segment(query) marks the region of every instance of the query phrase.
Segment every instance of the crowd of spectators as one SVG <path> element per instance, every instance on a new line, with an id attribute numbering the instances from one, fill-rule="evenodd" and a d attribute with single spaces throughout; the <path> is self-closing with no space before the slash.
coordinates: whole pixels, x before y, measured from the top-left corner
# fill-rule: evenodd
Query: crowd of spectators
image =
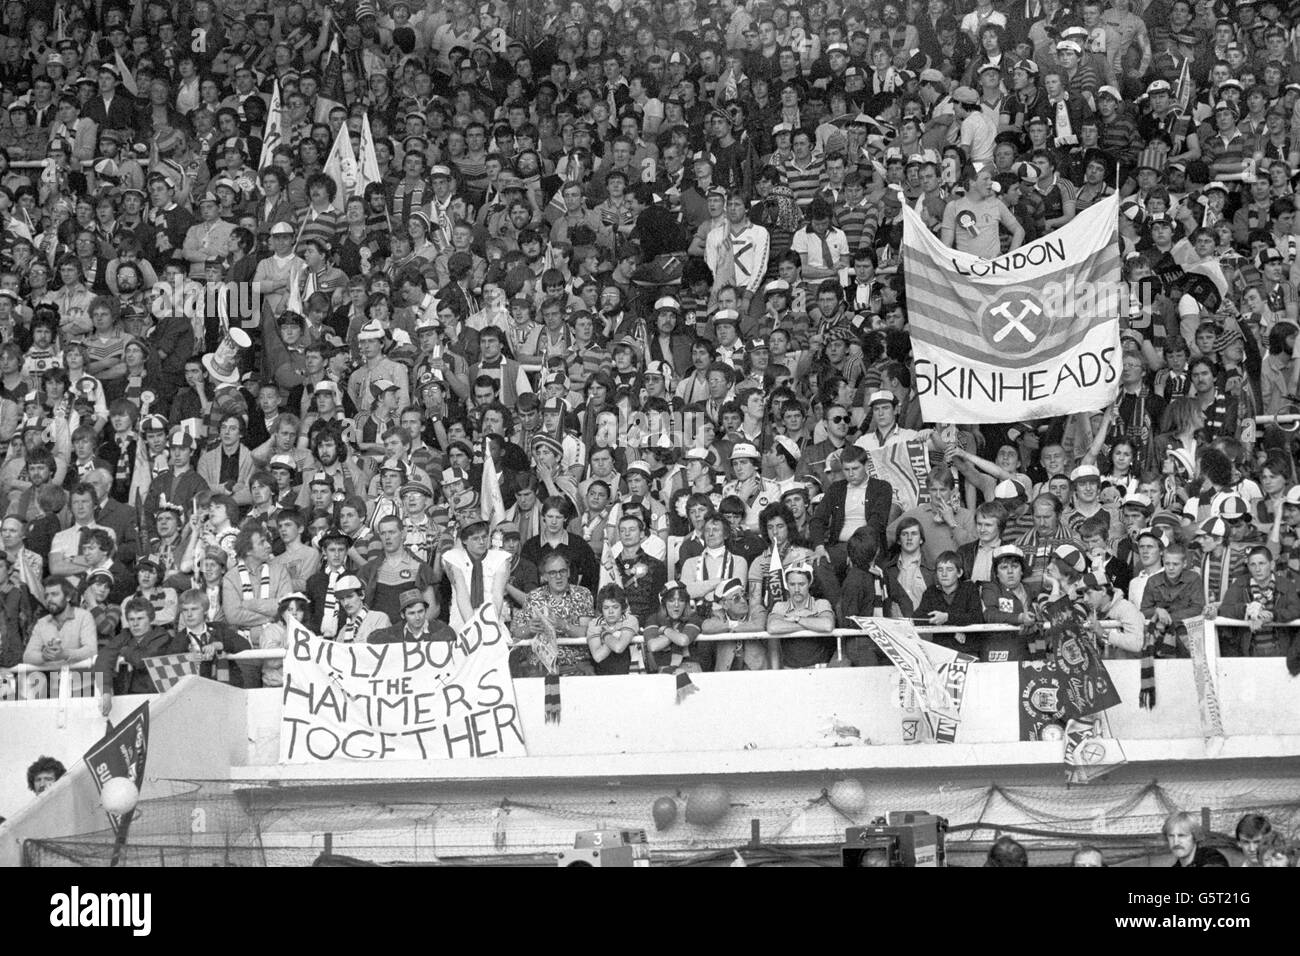
<path id="1" fill-rule="evenodd" d="M 282 646 L 288 615 L 339 641 L 445 640 L 484 603 L 495 603 L 517 639 L 559 637 L 563 675 L 883 664 L 872 641 L 831 635 L 862 617 L 901 617 L 940 628 L 1003 623 L 1005 631 L 930 637 L 988 660 L 1020 660 L 1052 650 L 1038 619 L 1043 600 L 1067 595 L 1109 658 L 1188 655 L 1182 622 L 1205 613 L 1243 622 L 1220 630 L 1222 655 L 1280 656 L 1300 672 L 1300 644 L 1283 624 L 1300 618 L 1300 494 L 1290 427 L 1256 419 L 1289 411 L 1299 378 L 1295 177 L 1300 173 L 1300 37 L 1278 3 L 1105 0 L 790 2 L 495 3 L 35 0 L 5 4 L 0 22 L 0 493 L 0 667 L 91 659 L 119 693 L 150 690 L 145 656 L 197 651 L 211 674 L 231 651 Z M 1104 410 L 989 426 L 925 421 L 915 384 L 900 242 L 905 203 L 947 244 L 990 257 L 1036 239 L 1118 190 L 1124 277 L 1130 286 L 1118 399 Z M 901 441 L 929 455 L 920 505 L 880 476 L 879 457 Z M 363 189 L 327 161 L 340 139 L 379 174 Z M 240 662 L 228 672 L 243 687 L 280 682 L 278 665 Z M 516 674 L 540 673 L 537 657 L 520 646 Z M 484 491 L 484 471 L 498 477 L 503 515 Z"/>

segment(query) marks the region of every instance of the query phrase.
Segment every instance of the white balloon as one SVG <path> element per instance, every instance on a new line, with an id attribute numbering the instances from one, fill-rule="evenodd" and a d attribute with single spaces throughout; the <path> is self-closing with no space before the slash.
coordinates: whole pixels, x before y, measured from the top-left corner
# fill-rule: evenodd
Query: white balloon
<path id="1" fill-rule="evenodd" d="M 136 806 L 139 798 L 139 792 L 134 782 L 127 778 L 121 777 L 113 777 L 104 783 L 101 792 L 101 802 L 104 809 L 108 812 L 120 816 L 132 811 Z"/>
<path id="2" fill-rule="evenodd" d="M 859 781 L 853 778 L 845 778 L 835 782 L 830 789 L 828 795 L 831 804 L 837 809 L 851 816 L 860 813 L 867 808 L 868 797 L 865 789 Z"/>

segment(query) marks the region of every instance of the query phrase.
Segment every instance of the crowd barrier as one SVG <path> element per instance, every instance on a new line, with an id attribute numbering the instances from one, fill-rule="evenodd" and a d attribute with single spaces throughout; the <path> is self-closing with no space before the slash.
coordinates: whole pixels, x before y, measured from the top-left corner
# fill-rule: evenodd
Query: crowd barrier
<path id="1" fill-rule="evenodd" d="M 837 641 L 837 654 L 843 655 L 843 638 L 868 636 L 871 632 L 863 629 L 849 628 L 836 628 L 829 632 L 805 631 L 781 634 L 772 634 L 766 631 L 706 634 L 700 633 L 694 641 L 725 642 L 760 640 L 781 640 L 795 638 L 820 638 L 835 637 Z M 948 626 L 916 625 L 915 630 L 923 637 L 929 634 L 983 634 L 1004 633 L 1019 630 L 1017 626 L 997 624 L 977 624 L 958 627 Z M 277 660 L 286 656 L 283 648 L 251 650 L 228 655 L 226 659 L 238 661 Z M 556 644 L 562 646 L 587 646 L 587 638 L 558 638 Z M 532 646 L 533 639 L 512 640 L 511 646 Z M 1102 627 L 1109 629 L 1119 629 L 1120 623 L 1111 621 L 1101 621 Z M 631 642 L 637 644 L 644 643 L 639 633 Z M 1226 621 L 1226 623 L 1246 623 Z"/>
<path id="2" fill-rule="evenodd" d="M 22 696 L 37 698 L 63 698 L 88 695 L 90 681 L 94 660 L 90 659 L 69 665 L 60 663 L 34 665 L 25 663 L 0 670 L 0 701 L 18 699 Z M 716 642 L 835 637 L 837 644 L 837 656 L 843 658 L 843 639 L 868 636 L 870 631 L 856 628 L 836 628 L 829 632 L 803 631 L 784 634 L 772 634 L 765 631 L 732 633 L 698 634 L 696 641 Z M 958 627 L 948 626 L 916 625 L 918 635 L 951 634 L 985 635 L 1016 631 L 1018 627 L 1002 624 L 978 624 Z M 1206 623 L 1206 654 L 1212 664 L 1218 657 L 1217 627 L 1250 627 L 1251 623 L 1245 620 L 1220 617 Z M 248 650 L 224 656 L 226 660 L 252 662 L 284 659 L 286 651 L 282 648 Z M 15 688 L 23 685 L 24 674 L 30 682 L 33 674 L 53 675 L 47 679 L 47 693 L 15 694 Z M 587 646 L 586 638 L 559 638 L 556 644 L 564 646 Z M 1108 629 L 1119 629 L 1120 623 L 1112 621 L 1100 621 L 1101 627 Z M 1300 627 L 1300 621 L 1275 623 L 1272 627 Z M 532 639 L 512 641 L 512 646 L 532 646 Z M 632 643 L 643 643 L 641 636 L 637 634 Z"/>

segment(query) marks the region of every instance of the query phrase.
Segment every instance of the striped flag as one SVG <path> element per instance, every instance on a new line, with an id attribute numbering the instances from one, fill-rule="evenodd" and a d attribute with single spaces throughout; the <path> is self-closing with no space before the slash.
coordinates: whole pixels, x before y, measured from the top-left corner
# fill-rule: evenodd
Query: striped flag
<path id="1" fill-rule="evenodd" d="M 144 658 L 146 669 L 157 693 L 165 693 L 185 676 L 198 674 L 200 669 L 201 656 L 193 653 L 177 654 L 148 657 Z"/>
<path id="2" fill-rule="evenodd" d="M 271 162 L 274 149 L 284 142 L 280 83 L 277 77 L 274 83 L 271 100 L 268 111 L 263 135 L 261 155 L 259 159 L 259 170 L 265 169 Z"/>
<path id="3" fill-rule="evenodd" d="M 500 486 L 500 481 L 496 466 L 490 454 L 490 448 L 485 438 L 484 457 L 480 496 L 481 518 L 488 522 L 491 529 L 505 520 L 505 508 Z"/>
<path id="4" fill-rule="evenodd" d="M 925 420 L 946 423 L 993 423 L 1050 417 L 1100 409 L 1114 402 L 1118 390 L 1120 362 L 1119 315 L 1128 311 L 1128 289 L 1121 281 L 1117 218 L 1117 194 L 1094 204 L 1061 229 L 990 261 L 943 246 L 911 208 L 903 206 L 903 256 L 912 340 L 915 352 L 915 380 Z M 964 216 L 974 216 L 968 208 L 958 214 L 958 231 Z"/>

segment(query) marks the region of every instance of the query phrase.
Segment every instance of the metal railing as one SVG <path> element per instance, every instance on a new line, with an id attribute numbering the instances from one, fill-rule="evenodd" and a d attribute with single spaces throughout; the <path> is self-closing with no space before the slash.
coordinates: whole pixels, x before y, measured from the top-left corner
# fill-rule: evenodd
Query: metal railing
<path id="1" fill-rule="evenodd" d="M 843 657 L 843 639 L 869 636 L 873 632 L 858 628 L 835 628 L 828 632 L 806 631 L 778 634 L 762 631 L 722 632 L 709 634 L 699 633 L 692 642 L 728 642 L 758 640 L 780 640 L 802 638 L 836 638 L 837 654 Z M 1219 627 L 1235 627 L 1267 630 L 1292 627 L 1300 628 L 1300 621 L 1257 624 L 1242 619 L 1220 617 L 1205 622 L 1207 630 L 1206 650 L 1209 658 L 1214 661 L 1218 656 L 1217 641 L 1211 639 Z M 1018 632 L 1020 625 L 986 623 L 958 626 L 914 625 L 918 635 L 952 634 L 985 635 Z M 95 663 L 93 658 L 71 664 L 61 663 L 34 665 L 24 663 L 0 670 L 0 675 L 60 671 L 90 671 Z M 226 661 L 245 662 L 282 660 L 286 654 L 285 648 L 249 649 L 221 656 Z M 556 645 L 586 647 L 587 638 L 557 638 Z M 1098 622 L 1106 630 L 1119 630 L 1122 626 L 1118 621 L 1103 620 Z M 528 647 L 534 645 L 534 638 L 509 641 L 511 647 Z M 629 644 L 644 644 L 643 635 L 637 634 Z"/>
<path id="2" fill-rule="evenodd" d="M 871 631 L 855 628 L 835 628 L 828 632 L 806 631 L 778 634 L 762 631 L 723 632 L 708 634 L 701 632 L 691 642 L 729 642 L 759 640 L 780 640 L 798 638 L 836 638 L 837 652 L 842 656 L 844 638 L 871 636 Z M 1021 629 L 1019 625 L 988 623 L 958 626 L 915 625 L 916 632 L 923 636 L 929 634 L 967 634 L 978 635 L 1017 632 Z M 287 651 L 283 648 L 251 649 L 227 655 L 225 659 L 236 661 L 281 660 Z M 587 647 L 587 638 L 557 638 L 556 645 Z M 534 638 L 510 640 L 510 647 L 528 647 L 534 645 Z M 1113 621 L 1100 621 L 1103 627 L 1110 630 L 1119 629 L 1122 625 Z M 629 644 L 644 644 L 643 634 L 637 634 Z"/>

